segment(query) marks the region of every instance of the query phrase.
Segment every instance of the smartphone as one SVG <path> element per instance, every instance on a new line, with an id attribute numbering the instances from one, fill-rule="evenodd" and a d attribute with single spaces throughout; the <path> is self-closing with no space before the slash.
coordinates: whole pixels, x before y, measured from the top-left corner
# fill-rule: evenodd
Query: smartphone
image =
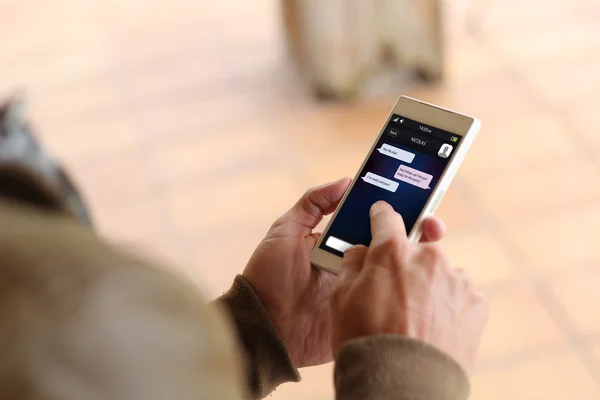
<path id="1" fill-rule="evenodd" d="M 422 221 L 435 212 L 480 128 L 480 123 L 477 119 L 414 99 L 402 96 L 398 100 L 358 172 L 317 244 L 311 254 L 311 264 L 337 274 L 340 269 L 344 251 L 354 245 L 360 244 L 368 246 L 371 240 L 369 209 L 379 199 L 388 202 L 403 218 L 409 240 L 415 242 L 420 239 L 422 232 Z"/>

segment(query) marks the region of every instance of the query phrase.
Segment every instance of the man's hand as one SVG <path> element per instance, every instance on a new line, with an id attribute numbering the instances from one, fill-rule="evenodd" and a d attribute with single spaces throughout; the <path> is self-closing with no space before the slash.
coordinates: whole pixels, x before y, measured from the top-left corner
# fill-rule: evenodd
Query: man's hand
<path id="1" fill-rule="evenodd" d="M 312 232 L 325 215 L 331 214 L 336 208 L 351 182 L 348 177 L 334 183 L 311 189 L 299 200 L 295 206 L 276 221 L 252 256 L 243 273 L 257 293 L 271 317 L 297 368 L 323 364 L 332 360 L 331 341 L 330 297 L 336 276 L 312 267 L 310 263 L 310 254 L 320 235 Z M 440 240 L 444 232 L 444 225 L 439 219 L 432 217 L 425 222 L 423 240 L 432 241 Z"/>
<path id="2" fill-rule="evenodd" d="M 408 241 L 402 218 L 386 202 L 378 202 L 370 209 L 372 240 L 369 248 L 356 246 L 348 250 L 344 257 L 341 273 L 332 297 L 332 316 L 333 322 L 332 343 L 333 351 L 337 354 L 349 339 L 384 333 L 397 334 L 422 341 L 439 349 L 452 357 L 467 371 L 472 367 L 487 318 L 488 306 L 483 294 L 475 290 L 467 274 L 463 271 L 450 268 L 447 260 L 438 246 L 431 244 L 412 244 Z"/>

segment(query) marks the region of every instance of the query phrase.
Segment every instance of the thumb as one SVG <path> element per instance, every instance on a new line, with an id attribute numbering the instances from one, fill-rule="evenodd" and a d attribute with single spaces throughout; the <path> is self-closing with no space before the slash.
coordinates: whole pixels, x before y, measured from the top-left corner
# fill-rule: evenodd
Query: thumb
<path id="1" fill-rule="evenodd" d="M 370 208 L 370 218 L 372 238 L 371 245 L 372 247 L 385 243 L 393 237 L 397 237 L 400 243 L 407 243 L 408 241 L 405 225 L 401 215 L 396 212 L 391 205 L 383 201 L 378 201 Z"/>
<path id="2" fill-rule="evenodd" d="M 284 224 L 291 223 L 312 230 L 317 226 L 324 216 L 333 213 L 350 185 L 351 179 L 346 177 L 335 182 L 309 189 L 292 208 L 280 218 L 279 222 Z"/>

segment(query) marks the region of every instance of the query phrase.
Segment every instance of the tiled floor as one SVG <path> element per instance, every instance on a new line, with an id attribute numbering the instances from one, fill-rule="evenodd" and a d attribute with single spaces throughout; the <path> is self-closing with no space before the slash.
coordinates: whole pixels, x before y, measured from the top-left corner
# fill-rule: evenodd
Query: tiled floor
<path id="1" fill-rule="evenodd" d="M 0 0 L 0 87 L 4 93 L 22 86 L 30 95 L 33 118 L 49 146 L 63 158 L 87 193 L 103 233 L 114 240 L 169 260 L 214 295 L 226 289 L 272 221 L 308 187 L 354 173 L 394 99 L 394 93 L 348 104 L 319 104 L 313 101 L 286 64 L 279 25 L 279 1 L 273 0 L 238 1 L 146 0 L 127 2 L 112 0 L 37 0 L 35 7 L 18 0 Z M 492 0 L 479 2 L 459 0 L 447 3 L 448 81 L 440 87 L 408 86 L 397 91 L 481 117 L 484 128 L 438 214 L 447 221 L 449 234 L 444 244 L 455 264 L 466 268 L 489 293 L 493 310 L 473 382 L 473 400 L 600 399 L 600 195 L 600 8 L 597 0 Z M 331 365 L 303 371 L 304 383 L 278 388 L 273 399 L 331 399 Z M 479 10 L 481 18 L 478 33 L 468 34 L 464 17 L 470 5 Z"/>

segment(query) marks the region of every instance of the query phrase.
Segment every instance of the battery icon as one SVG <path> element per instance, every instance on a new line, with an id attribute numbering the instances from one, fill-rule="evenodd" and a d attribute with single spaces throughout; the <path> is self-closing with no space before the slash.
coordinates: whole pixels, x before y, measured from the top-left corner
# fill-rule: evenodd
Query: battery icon
<path id="1" fill-rule="evenodd" d="M 456 142 L 458 141 L 458 137 L 454 136 L 452 136 L 451 139 L 452 142 Z"/>

